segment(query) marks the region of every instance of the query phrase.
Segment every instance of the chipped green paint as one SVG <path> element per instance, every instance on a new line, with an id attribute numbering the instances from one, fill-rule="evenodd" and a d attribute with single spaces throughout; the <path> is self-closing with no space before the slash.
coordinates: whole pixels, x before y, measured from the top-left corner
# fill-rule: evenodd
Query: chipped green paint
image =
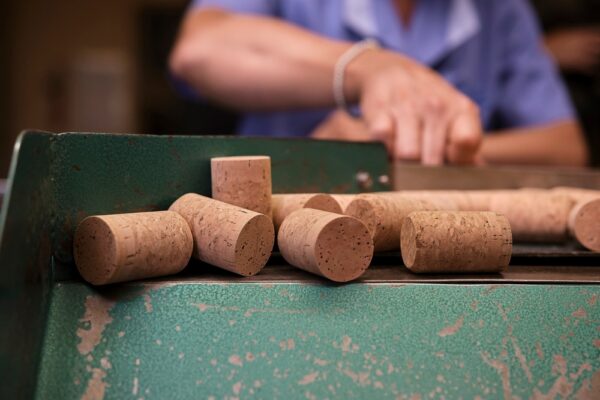
<path id="1" fill-rule="evenodd" d="M 301 283 L 260 284 L 256 283 L 156 283 L 125 285 L 115 289 L 96 290 L 79 283 L 60 283 L 54 288 L 37 398 L 79 399 L 102 394 L 104 399 L 227 398 L 470 398 L 562 398 L 580 396 L 590 398 L 600 384 L 600 286 L 555 285 L 419 285 L 353 284 L 342 286 Z"/>

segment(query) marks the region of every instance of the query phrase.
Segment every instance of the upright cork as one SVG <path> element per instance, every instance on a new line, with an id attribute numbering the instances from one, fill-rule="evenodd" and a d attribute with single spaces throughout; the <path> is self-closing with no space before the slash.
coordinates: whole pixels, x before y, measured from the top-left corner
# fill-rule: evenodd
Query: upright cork
<path id="1" fill-rule="evenodd" d="M 170 211 L 161 211 L 124 214 L 93 216 L 85 218 L 77 227 L 74 238 L 74 256 L 76 265 L 83 278 L 91 284 L 100 285 L 175 274 L 184 269 L 191 257 L 193 246 L 192 234 L 186 221 L 177 213 Z"/>
<path id="2" fill-rule="evenodd" d="M 236 156 L 234 157 L 217 157 L 211 159 L 212 198 L 233 205 L 260 213 L 272 217 L 271 202 L 272 189 L 270 156 Z"/>
<path id="3" fill-rule="evenodd" d="M 404 219 L 402 228 L 401 241 L 401 250 L 403 261 L 407 268 L 416 273 L 465 273 L 500 272 L 506 269 L 510 260 L 512 249 L 512 238 L 510 224 L 503 215 L 492 212 L 474 212 L 430 211 L 428 212 L 414 212 Z"/>
<path id="4" fill-rule="evenodd" d="M 532 242 L 564 242 L 568 237 L 568 222 L 569 214 L 574 203 L 571 197 L 562 193 L 556 193 L 545 190 L 529 190 L 501 191 L 495 193 L 490 199 L 490 211 L 498 212 L 505 215 L 510 222 L 513 236 L 515 241 Z"/>
<path id="5" fill-rule="evenodd" d="M 285 260 L 292 265 L 307 271 L 324 277 L 336 282 L 348 282 L 361 276 L 369 266 L 373 255 L 373 244 L 369 230 L 357 219 L 350 217 L 315 209 L 304 208 L 291 213 L 285 220 L 281 226 L 278 235 L 278 246 Z"/>
<path id="6" fill-rule="evenodd" d="M 373 194 L 362 194 L 356 196 L 348 206 L 345 214 L 356 218 L 362 221 L 367 227 L 372 234 L 375 251 L 397 250 L 399 247 L 401 230 L 403 218 L 414 211 L 436 210 L 439 208 L 428 201 L 416 199 L 407 198 L 400 196 L 385 196 Z"/>
<path id="7" fill-rule="evenodd" d="M 171 205 L 169 209 L 178 213 L 185 219 L 191 228 L 193 239 L 193 254 L 195 258 L 207 263 L 244 276 L 252 276 L 259 272 L 269 259 L 274 243 L 274 229 L 271 219 L 263 214 L 245 209 L 196 194 L 190 193 L 181 197 Z"/>
<path id="8" fill-rule="evenodd" d="M 342 210 L 336 200 L 330 194 L 316 193 L 310 194 L 277 194 L 272 196 L 273 223 L 277 231 L 286 217 L 293 212 L 303 208 L 309 208 L 341 214 Z"/>
<path id="9" fill-rule="evenodd" d="M 571 211 L 568 224 L 570 233 L 581 245 L 589 250 L 596 252 L 600 252 L 600 198 L 582 201 L 576 204 Z"/>

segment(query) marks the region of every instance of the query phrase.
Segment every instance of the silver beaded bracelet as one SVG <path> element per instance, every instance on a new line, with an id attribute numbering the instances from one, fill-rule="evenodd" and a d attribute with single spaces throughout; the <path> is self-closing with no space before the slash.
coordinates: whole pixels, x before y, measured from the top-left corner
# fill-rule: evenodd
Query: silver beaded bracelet
<path id="1" fill-rule="evenodd" d="M 333 83 L 333 95 L 337 107 L 348 111 L 348 106 L 344 92 L 344 81 L 346 68 L 350 62 L 365 51 L 380 48 L 380 47 L 376 40 L 372 39 L 366 39 L 356 43 L 345 51 L 339 58 L 336 63 L 334 68 Z"/>

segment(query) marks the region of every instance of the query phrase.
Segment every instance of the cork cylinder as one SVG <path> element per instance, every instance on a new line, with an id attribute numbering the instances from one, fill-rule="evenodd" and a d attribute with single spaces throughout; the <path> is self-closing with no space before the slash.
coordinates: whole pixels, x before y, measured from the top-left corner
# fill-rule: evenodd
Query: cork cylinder
<path id="1" fill-rule="evenodd" d="M 407 268 L 416 273 L 467 273 L 500 272 L 506 269 L 510 260 L 512 249 L 512 238 L 510 224 L 504 216 L 493 212 L 467 212 L 431 211 L 429 212 L 414 212 L 404 219 L 402 228 L 401 241 L 401 250 L 403 261 Z"/>
<path id="2" fill-rule="evenodd" d="M 357 196 L 348 206 L 345 214 L 356 218 L 362 221 L 367 227 L 371 233 L 373 240 L 375 252 L 382 251 L 395 250 L 399 249 L 400 235 L 403 218 L 414 211 L 437 210 L 436 206 L 426 201 L 422 200 L 407 198 L 400 196 L 386 196 L 371 194 L 362 194 Z"/>
<path id="3" fill-rule="evenodd" d="M 393 199 L 408 199 L 420 201 L 424 201 L 434 206 L 438 210 L 451 210 L 453 211 L 458 210 L 457 197 L 453 192 L 446 191 L 438 193 L 438 191 L 402 191 L 398 192 L 381 192 L 376 194 Z"/>
<path id="4" fill-rule="evenodd" d="M 596 252 L 600 252 L 600 198 L 590 200 L 585 200 L 576 204 L 571 211 L 568 223 L 570 235 L 577 240 L 581 245 L 589 250 Z"/>
<path id="5" fill-rule="evenodd" d="M 330 194 L 315 193 L 310 194 L 277 194 L 272 196 L 273 223 L 277 231 L 286 217 L 293 212 L 303 208 L 309 208 L 341 214 L 342 210 L 336 200 Z"/>
<path id="6" fill-rule="evenodd" d="M 238 274 L 244 276 L 252 276 L 259 272 L 269 259 L 274 243 L 274 231 L 271 219 L 263 214 L 245 209 L 196 194 L 190 193 L 181 197 L 170 206 L 169 210 L 177 212 L 185 219 L 191 228 L 193 239 L 193 256 L 202 261 Z"/>
<path id="7" fill-rule="evenodd" d="M 272 189 L 270 156 L 236 156 L 234 157 L 219 157 L 211 159 L 212 198 L 233 205 L 260 213 L 272 217 L 271 202 Z"/>
<path id="8" fill-rule="evenodd" d="M 281 226 L 278 235 L 278 244 L 281 254 L 287 262 L 294 266 L 337 282 L 348 282 L 361 276 L 367 269 L 373 256 L 373 245 L 370 233 L 363 223 L 354 218 L 320 210 L 306 208 L 295 211 L 287 217 Z"/>
<path id="9" fill-rule="evenodd" d="M 175 274 L 184 269 L 191 257 L 193 246 L 192 234 L 186 221 L 177 213 L 169 211 L 93 216 L 85 218 L 77 227 L 74 238 L 74 255 L 76 266 L 84 279 L 94 285 L 100 285 Z"/>
<path id="10" fill-rule="evenodd" d="M 574 203 L 570 196 L 545 190 L 520 190 L 516 191 L 501 191 L 494 194 L 490 199 L 490 211 L 498 212 L 505 215 L 510 222 L 514 240 L 524 242 L 564 242 L 568 237 L 568 218 Z"/>

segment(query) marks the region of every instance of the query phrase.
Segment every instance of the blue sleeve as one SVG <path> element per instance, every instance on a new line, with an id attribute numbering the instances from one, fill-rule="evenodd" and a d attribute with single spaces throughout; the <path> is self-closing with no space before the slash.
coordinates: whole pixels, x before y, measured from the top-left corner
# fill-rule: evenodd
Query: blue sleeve
<path id="1" fill-rule="evenodd" d="M 277 15 L 277 0 L 191 0 L 190 9 L 197 9 L 203 7 L 216 7 L 239 13 L 246 13 L 268 15 Z"/>
<path id="2" fill-rule="evenodd" d="M 549 123 L 562 120 L 575 118 L 571 101 L 555 65 L 543 47 L 541 34 L 537 20 L 531 8 L 525 0 L 500 0 L 502 12 L 497 13 L 498 19 L 496 29 L 498 43 L 502 46 L 502 53 L 499 92 L 497 113 L 501 123 L 508 127 L 515 127 Z"/>

